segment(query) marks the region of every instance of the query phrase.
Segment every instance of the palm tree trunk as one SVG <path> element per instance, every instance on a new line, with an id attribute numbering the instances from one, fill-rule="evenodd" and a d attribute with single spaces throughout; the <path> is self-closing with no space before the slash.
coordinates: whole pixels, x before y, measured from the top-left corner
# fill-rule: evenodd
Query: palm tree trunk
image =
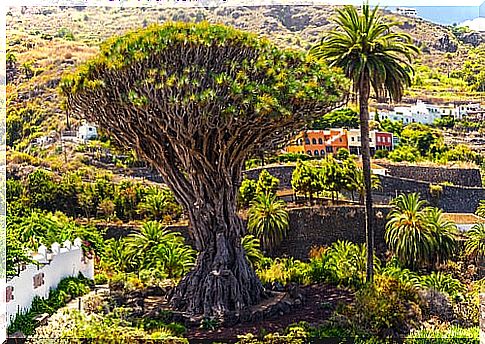
<path id="1" fill-rule="evenodd" d="M 364 200 L 365 207 L 365 211 L 367 258 L 367 282 L 373 283 L 373 266 L 374 244 L 373 211 L 371 187 L 371 171 L 369 129 L 369 119 L 368 102 L 370 94 L 370 82 L 367 73 L 363 73 L 360 81 L 359 94 L 360 122 L 361 136 L 361 149 L 363 169 L 365 197 Z"/>

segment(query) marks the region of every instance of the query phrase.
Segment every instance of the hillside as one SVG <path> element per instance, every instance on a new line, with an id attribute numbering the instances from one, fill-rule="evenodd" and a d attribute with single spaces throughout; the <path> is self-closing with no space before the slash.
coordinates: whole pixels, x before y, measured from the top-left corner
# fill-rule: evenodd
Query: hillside
<path id="1" fill-rule="evenodd" d="M 7 46 L 11 59 L 7 58 L 7 103 L 8 107 L 7 134 L 7 145 L 25 149 L 32 138 L 48 134 L 55 136 L 66 128 L 66 115 L 56 91 L 62 73 L 97 53 L 97 45 L 110 36 L 155 23 L 180 20 L 187 21 L 199 21 L 206 20 L 212 23 L 224 23 L 268 37 L 278 45 L 298 49 L 307 49 L 319 40 L 323 33 L 334 28 L 330 20 L 335 8 L 330 6 L 269 6 L 264 7 L 200 8 L 172 9 L 150 8 L 82 7 L 23 7 L 11 8 L 7 15 Z M 472 46 L 459 41 L 450 28 L 434 24 L 418 18 L 405 18 L 386 11 L 387 19 L 401 23 L 396 29 L 410 34 L 423 52 L 416 63 L 439 75 L 459 68 Z M 429 71 L 421 79 L 440 91 L 444 86 Z M 452 91 L 465 89 L 466 85 L 460 84 L 456 87 L 451 83 Z M 412 89 L 413 94 L 421 94 L 422 86 Z M 448 58 L 446 53 L 453 53 L 453 59 Z M 77 125 L 75 119 L 70 123 Z"/>

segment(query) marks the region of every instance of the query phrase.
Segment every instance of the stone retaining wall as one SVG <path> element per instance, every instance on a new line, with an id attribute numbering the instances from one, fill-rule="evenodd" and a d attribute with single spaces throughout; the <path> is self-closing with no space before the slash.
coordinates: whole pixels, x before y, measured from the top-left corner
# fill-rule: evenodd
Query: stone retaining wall
<path id="1" fill-rule="evenodd" d="M 300 259 L 307 259 L 310 249 L 317 246 L 328 245 L 338 240 L 347 240 L 358 243 L 365 243 L 365 221 L 364 208 L 361 206 L 335 206 L 325 207 L 321 206 L 319 207 L 308 207 L 292 209 L 289 210 L 289 224 L 288 235 L 278 248 L 274 251 L 274 256 L 290 256 Z M 384 240 L 384 236 L 386 217 L 389 212 L 390 207 L 380 206 L 375 209 L 376 216 L 375 221 L 375 245 L 378 253 L 384 253 L 386 248 Z M 105 238 L 121 238 L 136 230 L 136 226 L 97 225 L 105 231 Z M 188 226 L 168 226 L 169 229 L 179 232 L 185 237 L 188 244 L 193 246 L 193 240 L 190 238 Z"/>
<path id="2" fill-rule="evenodd" d="M 416 180 L 424 181 L 436 184 L 447 182 L 456 185 L 472 187 L 482 187 L 482 183 L 480 171 L 478 168 L 458 168 L 436 167 L 430 167 L 426 166 L 393 164 L 379 161 L 377 163 L 387 169 L 390 176 Z"/>
<path id="3" fill-rule="evenodd" d="M 422 199 L 426 199 L 431 205 L 436 206 L 442 209 L 446 212 L 457 213 L 471 213 L 475 212 L 480 200 L 485 199 L 485 188 L 458 186 L 441 186 L 441 192 L 434 195 L 430 191 L 432 183 L 390 176 L 379 176 L 381 183 L 381 189 L 374 192 L 381 202 L 389 201 L 397 195 L 403 193 L 409 193 L 416 192 L 420 193 Z"/>
<path id="4" fill-rule="evenodd" d="M 280 246 L 274 253 L 275 256 L 290 256 L 300 259 L 308 259 L 308 254 L 312 247 L 327 246 L 339 240 L 346 240 L 357 243 L 365 243 L 365 218 L 364 207 L 360 206 L 330 206 L 328 207 L 309 207 L 290 210 L 289 215 L 289 228 L 287 238 L 282 242 Z M 386 217 L 390 210 L 390 207 L 383 206 L 375 207 L 375 246 L 378 254 L 386 253 L 386 245 L 384 239 Z"/>

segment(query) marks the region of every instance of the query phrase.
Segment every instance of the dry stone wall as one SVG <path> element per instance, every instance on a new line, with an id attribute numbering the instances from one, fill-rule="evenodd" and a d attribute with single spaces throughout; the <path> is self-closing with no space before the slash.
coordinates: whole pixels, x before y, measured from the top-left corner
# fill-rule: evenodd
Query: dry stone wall
<path id="1" fill-rule="evenodd" d="M 384 167 L 388 170 L 388 174 L 391 176 L 428 182 L 436 184 L 443 183 L 451 183 L 454 185 L 473 187 L 482 187 L 482 183 L 480 171 L 478 168 L 455 168 L 433 167 L 409 165 L 393 164 L 378 161 L 378 164 Z"/>

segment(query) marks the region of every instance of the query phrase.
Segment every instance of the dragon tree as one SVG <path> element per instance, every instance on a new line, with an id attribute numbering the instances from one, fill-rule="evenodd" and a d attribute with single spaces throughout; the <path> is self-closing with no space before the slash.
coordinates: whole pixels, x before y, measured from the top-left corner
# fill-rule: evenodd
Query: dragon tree
<path id="1" fill-rule="evenodd" d="M 240 240 L 247 230 L 236 211 L 236 196 L 245 159 L 254 150 L 272 146 L 284 140 L 311 120 L 341 105 L 348 85 L 347 79 L 316 59 L 301 52 L 279 49 L 268 41 L 252 34 L 220 25 L 175 23 L 169 23 L 162 26 L 154 26 L 109 39 L 102 45 L 98 56 L 82 65 L 73 73 L 62 79 L 61 86 L 69 111 L 96 123 L 106 130 L 123 147 L 133 149 L 156 168 L 187 212 L 190 220 L 190 234 L 194 240 L 198 255 L 195 267 L 179 283 L 172 294 L 170 302 L 174 308 L 193 314 L 222 317 L 243 312 L 268 295 L 246 259 Z"/>

